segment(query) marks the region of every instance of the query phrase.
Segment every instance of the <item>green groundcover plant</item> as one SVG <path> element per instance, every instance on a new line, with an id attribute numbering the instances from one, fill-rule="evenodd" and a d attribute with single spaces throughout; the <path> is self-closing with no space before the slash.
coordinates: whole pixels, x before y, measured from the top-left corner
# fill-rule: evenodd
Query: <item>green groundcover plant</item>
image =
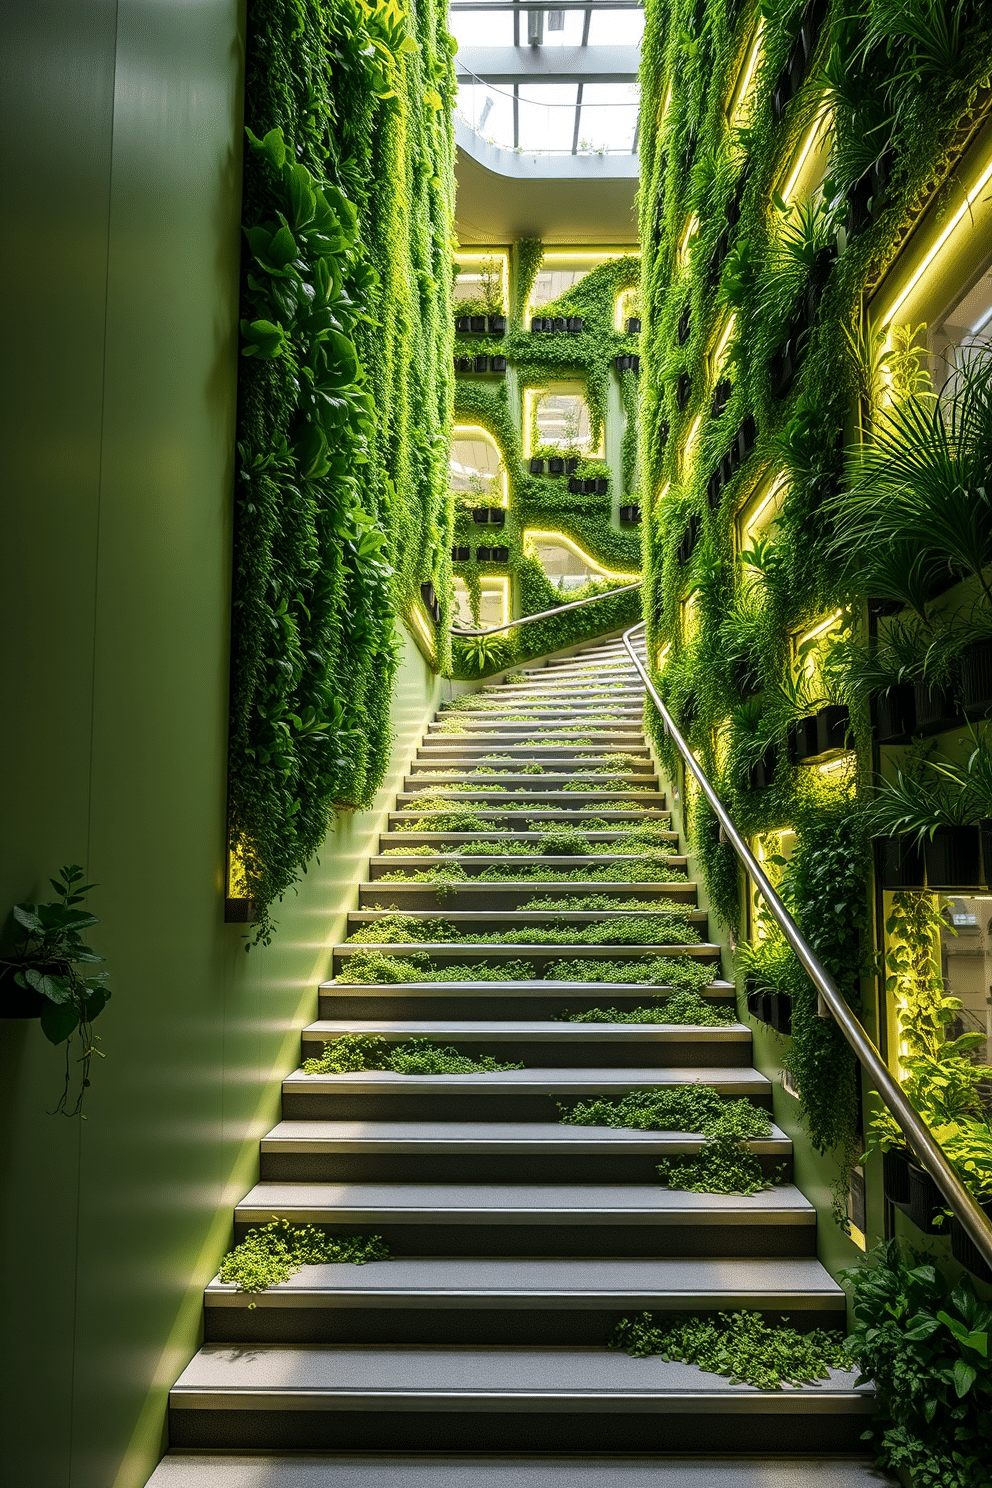
<path id="1" fill-rule="evenodd" d="M 306 1059 L 302 1067 L 306 1074 L 343 1073 L 382 1070 L 411 1075 L 494 1072 L 524 1068 L 522 1063 L 499 1063 L 489 1056 L 476 1059 L 459 1054 L 454 1048 L 440 1045 L 426 1038 L 414 1038 L 392 1045 L 380 1036 L 352 1034 L 324 1044 L 322 1057 Z"/>
<path id="2" fill-rule="evenodd" d="M 743 1311 L 735 1313 L 720 1313 L 713 1317 L 687 1314 L 667 1315 L 646 1313 L 621 1319 L 609 1341 L 609 1347 L 621 1349 L 634 1357 L 658 1356 L 695 1365 L 705 1372 L 727 1377 L 732 1383 L 743 1383 L 762 1390 L 780 1390 L 785 1385 L 800 1386 L 829 1378 L 830 1369 L 850 1370 L 853 1366 L 841 1335 L 818 1329 L 801 1332 L 784 1325 L 767 1323 L 759 1313 Z"/>
<path id="3" fill-rule="evenodd" d="M 222 1260 L 217 1279 L 235 1286 L 239 1292 L 258 1293 L 288 1280 L 304 1265 L 339 1264 L 363 1264 L 391 1259 L 390 1251 L 380 1236 L 333 1236 L 312 1225 L 297 1226 L 275 1216 L 268 1225 L 253 1228 Z"/>

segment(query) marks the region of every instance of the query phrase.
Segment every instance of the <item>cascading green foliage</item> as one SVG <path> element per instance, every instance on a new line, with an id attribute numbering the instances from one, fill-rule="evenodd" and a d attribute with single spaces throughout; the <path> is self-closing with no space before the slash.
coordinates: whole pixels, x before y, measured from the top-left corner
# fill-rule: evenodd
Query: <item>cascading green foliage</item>
<path id="1" fill-rule="evenodd" d="M 851 1370 L 854 1366 L 841 1335 L 820 1329 L 799 1331 L 783 1325 L 767 1323 L 759 1313 L 744 1311 L 713 1316 L 684 1314 L 664 1315 L 645 1313 L 620 1320 L 608 1344 L 635 1357 L 657 1356 L 696 1365 L 701 1370 L 764 1390 L 779 1390 L 786 1384 L 797 1386 L 828 1378 L 830 1368 Z"/>
<path id="2" fill-rule="evenodd" d="M 614 310 L 619 295 L 637 285 L 638 259 L 626 255 L 599 266 L 542 311 L 542 315 L 582 317 L 585 326 L 580 334 L 532 334 L 523 317 L 533 281 L 544 259 L 541 242 L 525 240 L 516 245 L 515 293 L 506 335 L 497 340 L 470 337 L 458 348 L 466 353 L 505 354 L 514 370 L 513 383 L 457 378 L 455 390 L 455 419 L 484 427 L 495 440 L 508 476 L 509 505 L 504 526 L 497 531 L 473 523 L 470 507 L 480 503 L 466 498 L 456 503 L 456 543 L 474 548 L 480 543 L 508 547 L 509 559 L 502 563 L 471 562 L 455 565 L 477 607 L 480 576 L 509 574 L 516 585 L 521 614 L 534 614 L 562 603 L 562 596 L 533 554 L 524 551 L 524 529 L 561 532 L 574 539 L 593 559 L 618 572 L 636 574 L 640 571 L 640 536 L 637 529 L 623 529 L 612 524 L 612 495 L 569 493 L 566 480 L 527 475 L 524 470 L 520 429 L 509 404 L 510 393 L 571 379 L 584 382 L 593 439 L 597 441 L 605 420 L 615 356 L 637 352 L 637 338 L 614 330 Z M 518 629 L 480 659 L 467 643 L 455 644 L 456 675 L 472 676 L 489 673 L 636 622 L 640 612 L 636 591 Z M 620 374 L 621 405 L 625 416 L 623 455 L 624 502 L 636 503 L 637 379 L 631 371 Z M 616 589 L 618 581 L 594 580 L 565 596 L 569 601 Z M 611 476 L 604 461 L 580 458 L 578 476 Z M 552 456 L 560 451 L 542 448 L 534 453 Z"/>
<path id="3" fill-rule="evenodd" d="M 884 371 L 897 397 L 918 392 L 920 379 L 911 331 L 896 333 L 888 365 L 862 321 L 862 303 L 931 196 L 960 202 L 951 167 L 964 137 L 959 127 L 992 69 L 991 17 L 971 4 L 937 9 L 926 0 L 825 5 L 806 84 L 775 119 L 772 95 L 807 8 L 798 0 L 757 7 L 709 0 L 703 14 L 693 0 L 647 0 L 642 74 L 641 168 L 642 312 L 641 473 L 644 519 L 647 644 L 660 692 L 742 831 L 750 835 L 795 829 L 797 843 L 790 865 L 793 910 L 820 957 L 856 1006 L 870 930 L 867 808 L 871 763 L 868 709 L 844 684 L 843 667 L 820 665 L 816 641 L 796 656 L 795 640 L 838 610 L 849 638 L 862 623 L 857 569 L 830 519 L 859 412 L 868 417 Z M 793 1039 L 787 1053 L 814 1144 L 849 1165 L 857 1150 L 856 1073 L 853 1058 L 833 1023 L 817 1018 L 815 993 L 794 958 L 767 946 L 778 985 L 793 997 Z M 742 939 L 742 887 L 733 851 L 721 843 L 715 817 L 692 789 L 684 792 L 684 824 L 716 909 Z M 830 775 L 789 763 L 789 725 L 829 703 L 851 703 L 851 761 Z M 811 201 L 783 202 L 776 192 L 820 108 L 830 109 L 832 151 L 822 192 Z M 779 473 L 784 477 L 778 515 L 741 556 L 737 517 L 753 495 Z M 760 60 L 741 110 L 727 107 L 754 40 L 759 14 L 763 25 Z M 675 785 L 682 784 L 680 763 L 653 716 L 648 723 Z M 723 462 L 749 418 L 756 426 L 739 459 Z M 751 774 L 772 752 L 773 783 L 761 786 Z M 734 315 L 722 368 L 711 355 Z M 692 518 L 698 535 L 691 552 L 678 554 Z M 683 451 L 695 419 L 701 420 L 692 456 Z M 783 354 L 787 341 L 795 365 L 791 377 Z M 880 160 L 873 186 L 865 172 Z"/>
<path id="4" fill-rule="evenodd" d="M 257 1293 L 290 1279 L 304 1264 L 363 1264 L 391 1259 L 391 1253 L 380 1236 L 336 1236 L 328 1234 L 312 1225 L 296 1226 L 286 1219 L 275 1218 L 269 1225 L 252 1228 L 243 1240 L 226 1255 L 220 1265 L 218 1279 L 242 1292 Z"/>
<path id="5" fill-rule="evenodd" d="M 446 468 L 451 399 L 450 320 L 445 275 L 452 221 L 451 53 L 441 6 L 429 2 L 408 16 L 394 0 L 252 0 L 248 16 L 241 357 L 238 402 L 229 788 L 230 844 L 240 871 L 236 891 L 254 901 L 257 941 L 272 938 L 274 904 L 304 870 L 326 835 L 332 808 L 369 802 L 388 764 L 390 685 L 396 665 L 395 612 L 408 610 L 420 582 L 431 579 L 446 605 L 451 520 Z M 447 650 L 440 644 L 436 664 L 447 665 Z"/>
<path id="6" fill-rule="evenodd" d="M 325 1044 L 321 1057 L 305 1059 L 302 1067 L 305 1073 L 314 1074 L 384 1071 L 409 1075 L 487 1073 L 524 1068 L 522 1063 L 498 1063 L 490 1055 L 475 1059 L 460 1054 L 454 1048 L 440 1045 L 426 1038 L 413 1038 L 393 1046 L 380 1036 L 353 1034 Z"/>

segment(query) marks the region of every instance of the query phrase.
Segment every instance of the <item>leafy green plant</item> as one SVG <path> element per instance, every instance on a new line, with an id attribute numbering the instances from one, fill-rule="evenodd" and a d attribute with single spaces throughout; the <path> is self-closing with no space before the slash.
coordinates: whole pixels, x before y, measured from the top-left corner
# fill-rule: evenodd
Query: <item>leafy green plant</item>
<path id="1" fill-rule="evenodd" d="M 85 1092 L 90 1084 L 90 1069 L 93 1056 L 104 1057 L 91 1027 L 111 996 L 105 971 L 85 973 L 79 968 L 92 966 L 105 960 L 83 941 L 82 932 L 99 923 L 98 918 L 80 907 L 94 884 L 82 884 L 83 870 L 76 864 L 61 867 L 58 878 L 49 879 L 57 897 L 45 903 L 21 903 L 14 906 L 12 914 L 18 930 L 10 954 L 0 958 L 0 964 L 17 986 L 42 998 L 41 1030 L 52 1045 L 65 1044 L 65 1075 L 63 1091 L 53 1113 L 69 1116 L 81 1115 Z M 81 1065 L 79 1087 L 73 1106 L 68 1106 L 74 1062 Z"/>
<path id="2" fill-rule="evenodd" d="M 391 1259 L 391 1253 L 380 1236 L 336 1236 L 328 1234 L 312 1225 L 297 1226 L 285 1219 L 274 1218 L 268 1225 L 252 1228 L 243 1240 L 224 1257 L 219 1268 L 218 1281 L 233 1285 L 241 1292 L 258 1293 L 286 1281 L 305 1265 L 340 1264 L 363 1264 Z"/>
<path id="3" fill-rule="evenodd" d="M 698 963 L 688 957 L 643 957 L 624 961 L 592 960 L 574 960 L 557 962 L 547 968 L 546 979 L 579 982 L 628 984 L 671 987 L 674 991 L 684 988 L 699 989 L 710 984 L 718 971 L 712 964 Z"/>
<path id="4" fill-rule="evenodd" d="M 459 1054 L 454 1048 L 440 1045 L 426 1038 L 413 1038 L 398 1044 L 391 1044 L 378 1035 L 351 1034 L 324 1044 L 323 1056 L 304 1060 L 302 1067 L 306 1074 L 342 1073 L 382 1070 L 411 1075 L 430 1074 L 459 1074 L 501 1071 L 524 1068 L 522 1063 L 497 1063 L 490 1055 L 475 1059 Z"/>
<path id="5" fill-rule="evenodd" d="M 841 1335 L 818 1329 L 800 1332 L 787 1326 L 767 1324 L 759 1313 L 745 1311 L 719 1314 L 714 1317 L 683 1314 L 665 1315 L 646 1313 L 620 1320 L 608 1344 L 637 1358 L 655 1355 L 692 1364 L 709 1373 L 726 1376 L 734 1383 L 744 1383 L 761 1390 L 779 1390 L 786 1384 L 797 1386 L 828 1378 L 830 1368 L 850 1370 L 853 1366 Z"/>
<path id="6" fill-rule="evenodd" d="M 988 1442 L 992 1433 L 992 1378 L 989 1371 L 989 1346 L 992 1333 L 992 1307 L 979 1300 L 968 1276 L 952 1279 L 925 1257 L 904 1254 L 896 1240 L 871 1254 L 867 1263 L 843 1273 L 852 1293 L 854 1327 L 845 1345 L 861 1369 L 861 1379 L 873 1382 L 878 1406 L 869 1431 L 881 1466 L 910 1473 L 917 1488 L 981 1488 L 988 1481 Z"/>
<path id="7" fill-rule="evenodd" d="M 664 1130 L 715 1135 L 730 1128 L 737 1139 L 767 1138 L 772 1130 L 768 1113 L 745 1100 L 726 1101 L 713 1087 L 697 1084 L 666 1089 L 636 1091 L 619 1098 L 604 1098 L 578 1103 L 571 1107 L 559 1105 L 560 1120 L 568 1124 L 590 1125 L 647 1130 Z"/>
<path id="8" fill-rule="evenodd" d="M 485 981 L 513 981 L 534 979 L 534 965 L 521 961 L 504 962 L 500 966 L 481 963 L 435 967 L 425 953 L 416 953 L 407 959 L 376 952 L 357 952 L 348 958 L 336 979 L 341 985 L 391 985 L 416 982 Z"/>
<path id="9" fill-rule="evenodd" d="M 657 1004 L 628 1010 L 619 1010 L 614 1007 L 592 1009 L 564 1015 L 568 1021 L 588 1023 L 605 1023 L 662 1024 L 672 1026 L 715 1027 L 729 1025 L 735 1021 L 734 1011 L 707 1002 L 694 988 L 685 987 L 671 993 Z"/>

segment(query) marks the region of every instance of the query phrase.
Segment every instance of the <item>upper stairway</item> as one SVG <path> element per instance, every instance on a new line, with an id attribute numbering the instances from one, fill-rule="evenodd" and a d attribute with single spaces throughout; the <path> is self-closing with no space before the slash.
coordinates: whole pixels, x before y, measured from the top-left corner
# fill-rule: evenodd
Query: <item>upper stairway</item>
<path id="1" fill-rule="evenodd" d="M 305 1488 L 328 1479 L 339 1488 L 565 1488 L 614 1488 L 838 1488 L 879 1481 L 858 1455 L 871 1395 L 840 1370 L 818 1385 L 763 1392 L 658 1356 L 636 1359 L 605 1345 L 621 1315 L 749 1309 L 801 1328 L 844 1325 L 845 1295 L 816 1259 L 816 1210 L 791 1181 L 792 1142 L 778 1129 L 748 1144 L 768 1174 L 784 1169 L 785 1181 L 752 1196 L 685 1192 L 659 1182 L 658 1162 L 701 1150 L 701 1134 L 562 1123 L 561 1103 L 695 1084 L 771 1109 L 771 1085 L 752 1065 L 750 1029 L 736 1020 L 714 1026 L 568 1021 L 566 1015 L 595 1008 L 639 1009 L 667 990 L 635 975 L 657 957 L 690 959 L 711 973 L 701 993 L 714 1008 L 734 1009 L 734 994 L 679 848 L 641 725 L 642 693 L 620 642 L 601 644 L 460 700 L 431 724 L 404 781 L 319 1000 L 318 1018 L 301 1034 L 304 1058 L 346 1033 L 374 1033 L 395 1044 L 417 1036 L 524 1068 L 478 1074 L 290 1073 L 283 1083 L 282 1119 L 261 1142 L 260 1180 L 235 1210 L 235 1238 L 276 1217 L 342 1234 L 381 1234 L 395 1259 L 367 1264 L 311 1266 L 254 1298 L 216 1280 L 205 1291 L 204 1344 L 170 1394 L 170 1453 L 151 1480 L 155 1488 Z M 365 952 L 421 957 L 445 980 L 352 983 L 348 966 Z M 627 945 L 616 927 L 674 905 L 696 936 Z M 571 850 L 542 852 L 547 827 L 581 831 Z M 399 911 L 409 939 L 384 943 L 367 937 Z M 481 825 L 451 828 L 466 811 Z M 650 824 L 649 846 L 629 833 Z"/>

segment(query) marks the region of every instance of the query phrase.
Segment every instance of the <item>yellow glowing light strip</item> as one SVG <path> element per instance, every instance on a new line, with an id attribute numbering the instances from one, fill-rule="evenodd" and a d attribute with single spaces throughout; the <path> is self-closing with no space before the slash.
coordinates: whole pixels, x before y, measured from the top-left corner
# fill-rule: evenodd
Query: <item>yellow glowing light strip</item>
<path id="1" fill-rule="evenodd" d="M 687 435 L 683 448 L 683 460 L 687 461 L 690 455 L 692 447 L 699 433 L 701 427 L 702 419 L 702 415 L 697 415 L 692 424 Z"/>
<path id="2" fill-rule="evenodd" d="M 603 577 L 634 582 L 642 576 L 638 573 L 624 573 L 609 570 L 588 555 L 574 540 L 562 533 L 528 528 L 524 533 L 524 540 L 549 541 L 562 544 L 567 547 L 585 564 Z"/>
<path id="3" fill-rule="evenodd" d="M 727 318 L 719 339 L 711 355 L 711 363 L 714 373 L 718 370 L 736 324 L 736 311 Z"/>
<path id="4" fill-rule="evenodd" d="M 835 626 L 838 620 L 842 617 L 843 611 L 839 609 L 805 635 L 800 638 L 797 644 L 801 647 L 823 634 Z"/>
<path id="5" fill-rule="evenodd" d="M 460 268 L 470 272 L 481 272 L 482 264 L 488 259 L 498 260 L 500 267 L 500 276 L 504 299 L 504 304 L 509 305 L 509 255 L 507 250 L 496 250 L 473 252 L 459 250 L 454 255 L 454 260 Z"/>
<path id="6" fill-rule="evenodd" d="M 800 178 L 809 157 L 818 140 L 826 121 L 824 116 L 820 115 L 815 119 L 806 136 L 795 159 L 792 170 L 785 185 L 781 189 L 780 194 L 785 202 L 789 202 Z"/>
<path id="7" fill-rule="evenodd" d="M 764 18 L 758 24 L 748 56 L 731 97 L 731 102 L 727 112 L 728 120 L 734 122 L 747 98 L 758 63 L 764 31 Z"/>
<path id="8" fill-rule="evenodd" d="M 692 213 L 688 220 L 682 237 L 678 247 L 678 256 L 680 260 L 684 259 L 688 250 L 688 246 L 691 238 L 698 231 L 699 225 L 699 220 L 696 214 Z"/>
<path id="9" fill-rule="evenodd" d="M 670 107 L 672 96 L 672 85 L 670 81 L 664 97 L 661 109 L 660 118 L 664 119 Z"/>
<path id="10" fill-rule="evenodd" d="M 672 642 L 669 641 L 660 648 L 657 659 L 656 670 L 661 671 L 666 663 L 672 648 Z"/>
<path id="11" fill-rule="evenodd" d="M 411 616 L 427 646 L 429 651 L 433 653 L 435 646 L 434 637 L 419 606 L 414 605 L 411 611 Z"/>
<path id="12" fill-rule="evenodd" d="M 499 446 L 494 436 L 481 425 L 455 425 L 452 430 L 451 442 L 461 439 L 481 439 L 492 446 L 500 460 L 500 468 L 498 475 L 501 495 L 500 504 L 504 509 L 508 507 L 508 476 Z"/>
<path id="13" fill-rule="evenodd" d="M 656 506 L 659 506 L 667 496 L 670 490 L 670 482 L 666 481 L 656 496 Z"/>
<path id="14" fill-rule="evenodd" d="M 762 515 L 770 504 L 778 495 L 784 486 L 786 477 L 781 471 L 773 480 L 764 498 L 752 515 L 745 520 L 745 535 L 750 536 L 755 530 Z"/>
<path id="15" fill-rule="evenodd" d="M 892 322 L 902 306 L 940 253 L 955 230 L 967 213 L 969 213 L 976 199 L 992 179 L 992 160 L 990 160 L 976 183 L 967 194 L 961 207 L 955 212 L 894 303 L 889 309 L 881 325 L 886 327 Z"/>
<path id="16" fill-rule="evenodd" d="M 818 770 L 820 774 L 825 775 L 841 773 L 847 770 L 853 757 L 853 751 L 848 751 L 837 758 L 819 765 Z"/>

